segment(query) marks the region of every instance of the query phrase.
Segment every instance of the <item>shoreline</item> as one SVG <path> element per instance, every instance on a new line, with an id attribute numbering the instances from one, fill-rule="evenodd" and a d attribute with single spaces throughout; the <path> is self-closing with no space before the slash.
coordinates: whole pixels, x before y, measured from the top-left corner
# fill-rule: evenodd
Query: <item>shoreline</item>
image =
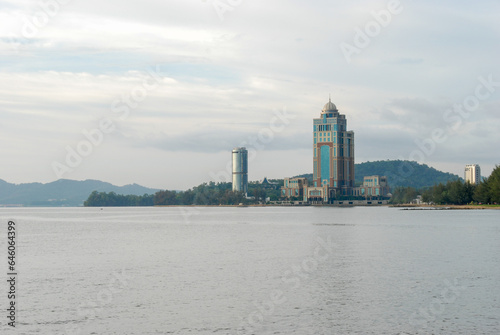
<path id="1" fill-rule="evenodd" d="M 404 210 L 476 210 L 493 209 L 500 210 L 500 205 L 435 205 L 399 204 L 393 205 L 389 204 L 379 205 L 337 205 L 325 204 L 327 205 L 309 204 L 280 205 L 272 204 L 250 204 L 248 205 L 157 205 L 152 207 L 243 207 L 312 207 L 387 207 L 398 208 Z"/>
<path id="2" fill-rule="evenodd" d="M 500 210 L 500 205 L 435 205 L 413 204 L 397 204 L 395 205 L 389 205 L 389 207 L 399 208 L 406 210 L 476 210 L 493 209 Z"/>

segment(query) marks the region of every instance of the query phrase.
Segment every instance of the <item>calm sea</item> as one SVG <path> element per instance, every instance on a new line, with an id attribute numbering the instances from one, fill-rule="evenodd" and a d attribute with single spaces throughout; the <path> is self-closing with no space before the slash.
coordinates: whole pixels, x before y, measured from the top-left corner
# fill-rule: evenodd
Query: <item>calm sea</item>
<path id="1" fill-rule="evenodd" d="M 7 221 L 14 218 L 18 231 L 17 325 L 15 331 L 6 325 L 7 285 L 4 279 L 0 298 L 1 334 L 346 334 L 500 334 L 500 210 L 405 210 L 383 207 L 329 208 L 325 207 L 203 208 L 170 207 L 164 208 L 25 208 L 0 210 L 2 224 L 0 276 L 5 279 L 7 271 Z"/>

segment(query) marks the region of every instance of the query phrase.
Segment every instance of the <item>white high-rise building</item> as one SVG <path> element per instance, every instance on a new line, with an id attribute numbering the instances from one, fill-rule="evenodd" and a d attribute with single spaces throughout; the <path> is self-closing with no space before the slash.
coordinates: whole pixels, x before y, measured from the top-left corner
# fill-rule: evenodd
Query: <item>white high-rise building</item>
<path id="1" fill-rule="evenodd" d="M 248 150 L 244 147 L 233 148 L 232 155 L 232 190 L 235 191 L 247 193 L 248 191 Z"/>
<path id="2" fill-rule="evenodd" d="M 470 164 L 465 166 L 465 181 L 471 183 L 469 184 L 473 184 L 477 185 L 480 183 L 481 179 L 481 174 L 479 165 L 475 164 Z"/>

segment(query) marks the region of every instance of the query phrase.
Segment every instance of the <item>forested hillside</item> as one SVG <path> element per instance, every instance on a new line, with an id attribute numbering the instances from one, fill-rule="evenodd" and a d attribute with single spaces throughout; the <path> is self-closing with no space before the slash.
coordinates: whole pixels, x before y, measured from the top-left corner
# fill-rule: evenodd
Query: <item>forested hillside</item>
<path id="1" fill-rule="evenodd" d="M 418 189 L 435 185 L 441 183 L 445 184 L 450 181 L 461 179 L 459 176 L 449 173 L 440 171 L 426 165 L 412 161 L 392 160 L 378 161 L 355 164 L 355 181 L 357 186 L 361 184 L 364 176 L 375 175 L 383 175 L 388 177 L 388 182 L 391 187 L 403 186 L 404 187 L 412 187 Z M 312 181 L 312 174 L 304 174 L 296 177 L 305 177 Z"/>

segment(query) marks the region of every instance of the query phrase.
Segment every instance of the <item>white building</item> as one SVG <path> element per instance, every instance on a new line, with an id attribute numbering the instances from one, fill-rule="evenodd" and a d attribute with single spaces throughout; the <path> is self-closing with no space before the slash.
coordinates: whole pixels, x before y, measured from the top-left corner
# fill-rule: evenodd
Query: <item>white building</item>
<path id="1" fill-rule="evenodd" d="M 470 164 L 465 166 L 465 181 L 470 183 L 473 184 L 477 185 L 480 183 L 481 179 L 481 174 L 479 165 L 475 164 Z"/>
<path id="2" fill-rule="evenodd" d="M 244 147 L 239 148 L 234 148 L 232 152 L 232 190 L 235 191 L 242 192 L 246 194 L 248 191 L 248 150 Z"/>

